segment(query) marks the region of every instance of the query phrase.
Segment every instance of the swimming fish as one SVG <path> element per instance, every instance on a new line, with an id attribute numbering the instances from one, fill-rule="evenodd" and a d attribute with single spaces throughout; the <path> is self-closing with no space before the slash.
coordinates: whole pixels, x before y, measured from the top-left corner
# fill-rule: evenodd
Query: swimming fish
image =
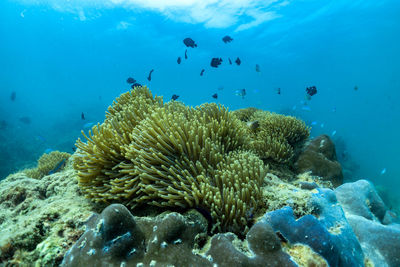
<path id="1" fill-rule="evenodd" d="M 256 72 L 260 72 L 260 67 L 257 63 L 255 66 L 255 68 Z"/>
<path id="2" fill-rule="evenodd" d="M 177 59 L 177 63 L 180 64 L 181 62 L 181 57 L 178 57 Z"/>
<path id="3" fill-rule="evenodd" d="M 173 94 L 171 98 L 173 100 L 177 100 L 179 97 L 179 95 Z"/>
<path id="4" fill-rule="evenodd" d="M 139 87 L 143 86 L 139 83 L 136 83 L 136 82 L 132 84 L 131 87 L 133 90 L 135 87 Z"/>
<path id="5" fill-rule="evenodd" d="M 13 91 L 10 96 L 11 101 L 15 101 L 16 97 L 16 93 L 17 92 Z"/>
<path id="6" fill-rule="evenodd" d="M 233 41 L 233 37 L 232 39 L 231 37 L 227 35 L 223 37 L 222 40 L 224 43 L 228 43 L 232 41 Z"/>
<path id="7" fill-rule="evenodd" d="M 311 87 L 307 87 L 306 90 L 307 94 L 310 96 L 312 96 L 316 94 L 317 92 L 316 86 L 309 86 Z"/>
<path id="8" fill-rule="evenodd" d="M 185 59 L 189 58 L 187 56 L 187 48 L 185 51 Z"/>
<path id="9" fill-rule="evenodd" d="M 281 93 L 281 89 L 279 88 L 278 87 L 276 91 L 277 93 L 278 94 L 280 95 Z"/>
<path id="10" fill-rule="evenodd" d="M 148 81 L 151 81 L 152 77 L 151 76 L 154 70 L 153 68 L 149 73 L 148 78 L 147 76 Z"/>
<path id="11" fill-rule="evenodd" d="M 193 48 L 197 47 L 197 45 L 194 41 L 194 40 L 188 37 L 189 38 L 185 38 L 183 41 L 183 42 L 187 47 L 191 47 Z"/>
<path id="12" fill-rule="evenodd" d="M 0 130 L 3 130 L 7 128 L 8 124 L 5 120 L 1 120 L 0 123 Z"/>
<path id="13" fill-rule="evenodd" d="M 205 69 L 202 69 L 200 73 L 200 76 L 203 76 Z"/>
<path id="14" fill-rule="evenodd" d="M 31 123 L 31 119 L 28 117 L 22 117 L 18 119 L 20 120 L 18 121 L 20 121 L 25 124 L 30 124 Z"/>
<path id="15" fill-rule="evenodd" d="M 255 120 L 257 121 L 251 121 L 247 122 L 247 126 L 252 130 L 254 131 L 255 130 L 259 127 L 259 121 Z"/>
<path id="16" fill-rule="evenodd" d="M 220 91 L 221 91 L 225 88 L 223 86 L 219 86 L 218 89 Z"/>
<path id="17" fill-rule="evenodd" d="M 241 64 L 241 60 L 239 58 L 238 56 L 235 62 L 238 66 L 239 65 Z"/>
<path id="18" fill-rule="evenodd" d="M 127 83 L 132 84 L 136 82 L 136 80 L 134 78 L 130 77 L 128 78 L 127 79 Z"/>
<path id="19" fill-rule="evenodd" d="M 243 100 L 246 94 L 246 89 L 239 89 L 241 90 L 236 90 L 235 94 L 238 96 L 240 96 Z"/>
<path id="20" fill-rule="evenodd" d="M 358 86 L 356 86 L 358 85 L 354 86 L 354 90 L 357 91 L 358 90 Z"/>
<path id="21" fill-rule="evenodd" d="M 304 107 L 303 105 L 301 109 L 307 111 L 311 111 L 311 108 L 310 107 L 305 105 Z"/>
<path id="22" fill-rule="evenodd" d="M 81 119 L 84 120 L 85 120 L 85 116 L 83 112 L 81 114 Z"/>
<path id="23" fill-rule="evenodd" d="M 213 67 L 217 68 L 221 63 L 222 62 L 222 58 L 212 58 L 210 65 Z"/>
<path id="24" fill-rule="evenodd" d="M 335 129 L 331 134 L 333 137 L 335 135 L 337 131 Z"/>
<path id="25" fill-rule="evenodd" d="M 58 164 L 57 164 L 55 168 L 49 171 L 48 175 L 54 174 L 55 173 L 61 169 L 64 165 L 66 161 L 66 159 L 61 160 Z"/>
<path id="26" fill-rule="evenodd" d="M 231 64 L 232 66 L 232 62 L 230 58 L 228 58 L 230 66 Z"/>
<path id="27" fill-rule="evenodd" d="M 89 123 L 85 123 L 83 126 L 84 129 L 92 128 L 91 127 L 95 124 L 92 122 L 87 122 Z"/>
<path id="28" fill-rule="evenodd" d="M 311 122 L 311 125 L 317 125 L 317 123 L 318 122 L 315 121 Z"/>
<path id="29" fill-rule="evenodd" d="M 216 93 L 211 96 L 215 99 L 219 98 L 218 97 L 218 94 Z"/>
<path id="30" fill-rule="evenodd" d="M 386 168 L 383 168 L 381 172 L 381 176 L 382 175 L 386 173 Z"/>

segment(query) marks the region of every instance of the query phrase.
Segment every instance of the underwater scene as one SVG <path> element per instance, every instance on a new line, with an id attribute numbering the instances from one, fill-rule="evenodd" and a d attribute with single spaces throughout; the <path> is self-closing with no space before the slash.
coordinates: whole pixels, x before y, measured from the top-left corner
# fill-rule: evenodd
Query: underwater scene
<path id="1" fill-rule="evenodd" d="M 333 1 L 295 0 L 202 0 L 1 0 L 0 8 L 0 266 L 260 266 L 377 266 L 400 267 L 400 2 L 395 0 L 339 0 Z"/>

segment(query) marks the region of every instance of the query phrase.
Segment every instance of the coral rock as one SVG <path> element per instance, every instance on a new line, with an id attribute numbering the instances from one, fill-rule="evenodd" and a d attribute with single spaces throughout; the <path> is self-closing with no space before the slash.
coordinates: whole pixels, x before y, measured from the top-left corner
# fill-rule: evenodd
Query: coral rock
<path id="1" fill-rule="evenodd" d="M 367 258 L 376 266 L 400 266 L 400 225 L 395 214 L 388 210 L 388 209 L 379 196 L 371 183 L 365 180 L 360 180 L 356 182 L 344 184 L 335 190 L 336 195 L 345 212 L 349 223 L 352 227 L 362 247 Z M 389 221 L 388 217 L 392 217 Z"/>
<path id="2" fill-rule="evenodd" d="M 327 135 L 322 135 L 311 140 L 305 145 L 303 150 L 298 157 L 294 165 L 296 173 L 301 173 L 311 171 L 313 175 L 320 176 L 324 180 L 332 182 L 333 186 L 337 187 L 343 182 L 343 178 L 342 169 L 340 163 L 337 161 L 334 143 L 331 140 Z"/>

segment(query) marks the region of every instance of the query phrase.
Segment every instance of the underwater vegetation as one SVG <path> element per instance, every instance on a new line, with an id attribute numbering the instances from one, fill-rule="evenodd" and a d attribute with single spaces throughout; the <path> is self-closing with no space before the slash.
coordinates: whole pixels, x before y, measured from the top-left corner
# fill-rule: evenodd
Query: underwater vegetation
<path id="1" fill-rule="evenodd" d="M 84 142 L 79 139 L 76 144 L 79 149 L 74 159 L 74 168 L 78 171 L 79 184 L 86 196 L 97 202 L 110 203 L 116 202 L 125 204 L 132 209 L 141 205 L 178 208 L 199 208 L 208 212 L 212 218 L 215 230 L 224 231 L 240 232 L 247 229 L 248 223 L 260 207 L 262 195 L 260 190 L 268 167 L 264 164 L 263 159 L 271 158 L 277 162 L 287 162 L 293 155 L 293 147 L 308 137 L 309 130 L 304 123 L 294 118 L 257 111 L 248 118 L 259 119 L 260 126 L 256 129 L 252 129 L 239 113 L 231 112 L 221 105 L 207 104 L 192 108 L 174 100 L 164 104 L 161 97 L 153 96 L 147 87 L 137 87 L 116 99 L 108 110 L 105 121 L 101 124 L 94 126 Z M 268 151 L 262 154 L 262 148 Z"/>

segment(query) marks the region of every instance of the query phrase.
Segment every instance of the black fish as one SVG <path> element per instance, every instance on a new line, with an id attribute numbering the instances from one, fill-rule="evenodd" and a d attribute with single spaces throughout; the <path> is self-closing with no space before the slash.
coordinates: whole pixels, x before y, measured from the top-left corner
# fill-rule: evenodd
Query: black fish
<path id="1" fill-rule="evenodd" d="M 238 58 L 240 57 L 238 57 L 235 62 L 238 66 L 239 65 L 241 64 L 241 60 Z"/>
<path id="2" fill-rule="evenodd" d="M 240 96 L 243 100 L 246 94 L 246 89 L 241 89 L 236 91 L 236 95 Z"/>
<path id="3" fill-rule="evenodd" d="M 151 76 L 154 70 L 153 68 L 149 73 L 148 78 L 147 76 L 148 81 L 151 81 L 152 77 L 151 79 Z"/>
<path id="4" fill-rule="evenodd" d="M 279 94 L 281 94 L 281 89 L 279 88 L 277 88 L 277 92 L 276 90 L 277 94 L 281 95 Z"/>
<path id="5" fill-rule="evenodd" d="M 177 100 L 179 97 L 179 95 L 173 94 L 171 98 L 173 100 Z"/>
<path id="6" fill-rule="evenodd" d="M 215 99 L 219 98 L 218 97 L 218 94 L 216 93 L 211 96 Z"/>
<path id="7" fill-rule="evenodd" d="M 136 82 L 130 86 L 132 87 L 130 88 L 134 89 L 135 87 L 139 87 L 143 86 L 139 83 L 136 83 Z"/>
<path id="8" fill-rule="evenodd" d="M 197 45 L 194 41 L 193 39 L 189 38 L 185 38 L 183 41 L 184 44 L 188 47 L 193 47 L 191 48 L 197 47 Z"/>
<path id="9" fill-rule="evenodd" d="M 227 34 L 226 36 L 222 38 L 222 40 L 224 43 L 228 43 L 234 40 L 229 36 Z"/>
<path id="10" fill-rule="evenodd" d="M 255 66 L 255 68 L 256 72 L 260 72 L 260 67 L 257 63 Z"/>
<path id="11" fill-rule="evenodd" d="M 83 112 L 81 114 L 81 119 L 84 120 L 85 120 L 85 116 Z"/>
<path id="12" fill-rule="evenodd" d="M 232 66 L 232 62 L 230 58 L 228 58 L 230 66 L 231 64 Z"/>
<path id="13" fill-rule="evenodd" d="M 73 146 L 72 149 L 73 153 L 74 152 L 76 151 L 76 147 Z"/>
<path id="14" fill-rule="evenodd" d="M 307 86 L 306 91 L 309 96 L 312 96 L 316 94 L 317 92 L 316 86 L 310 86 L 312 87 L 308 87 Z"/>
<path id="15" fill-rule="evenodd" d="M 15 101 L 16 97 L 16 93 L 17 92 L 13 91 L 10 96 L 11 101 Z"/>
<path id="16" fill-rule="evenodd" d="M 181 62 L 181 57 L 178 57 L 177 62 L 179 65 Z"/>
<path id="17" fill-rule="evenodd" d="M 132 84 L 136 82 L 136 80 L 134 78 L 130 77 L 127 79 L 127 83 Z"/>
<path id="18" fill-rule="evenodd" d="M 31 123 L 31 119 L 28 117 L 22 117 L 18 119 L 20 120 L 19 121 L 23 122 L 21 123 L 30 124 Z"/>
<path id="19" fill-rule="evenodd" d="M 354 86 L 354 90 L 357 91 L 358 90 L 358 86 L 356 86 L 358 85 Z"/>
<path id="20" fill-rule="evenodd" d="M 210 65 L 213 67 L 217 68 L 221 63 L 222 62 L 222 58 L 212 58 Z"/>
<path id="21" fill-rule="evenodd" d="M 185 51 L 185 59 L 189 58 L 187 56 L 187 48 Z"/>
<path id="22" fill-rule="evenodd" d="M 200 73 L 200 76 L 203 76 L 205 69 L 202 69 Z"/>

